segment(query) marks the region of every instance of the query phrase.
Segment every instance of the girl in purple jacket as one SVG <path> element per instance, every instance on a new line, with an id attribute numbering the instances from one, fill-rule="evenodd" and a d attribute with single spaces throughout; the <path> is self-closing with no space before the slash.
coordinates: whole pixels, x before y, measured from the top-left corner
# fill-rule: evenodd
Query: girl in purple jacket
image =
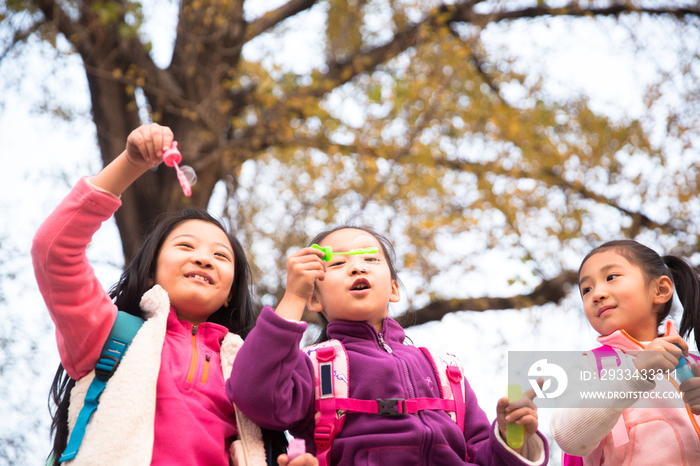
<path id="1" fill-rule="evenodd" d="M 431 362 L 418 348 L 404 344 L 405 333 L 399 324 L 388 316 L 388 304 L 399 300 L 399 281 L 393 262 L 394 250 L 385 238 L 367 227 L 340 227 L 320 233 L 312 242 L 335 252 L 329 262 L 322 260 L 328 252 L 312 247 L 305 248 L 288 257 L 286 293 L 276 309 L 265 307 L 237 357 L 226 388 L 229 398 L 254 422 L 268 429 L 288 429 L 294 435 L 305 439 L 308 451 L 316 452 L 314 437 L 315 421 L 314 369 L 311 359 L 298 348 L 307 324 L 300 322 L 305 307 L 318 314 L 326 324 L 320 340 L 335 339 L 342 343 L 348 355 L 349 398 L 362 400 L 391 399 L 430 399 L 441 398 L 435 386 L 436 376 Z M 545 465 L 549 459 L 546 440 L 537 430 L 537 412 L 532 400 L 534 393 L 510 404 L 505 397 L 497 403 L 497 419 L 492 425 L 478 405 L 474 393 L 465 382 L 465 411 L 462 431 L 444 410 L 424 409 L 416 413 L 389 417 L 363 412 L 347 413 L 341 430 L 330 447 L 329 462 L 333 465 L 488 465 Z M 512 449 L 505 443 L 506 421 L 524 426 L 525 442 L 519 449 Z M 355 255 L 341 254 L 356 250 L 359 243 L 365 249 L 369 242 L 376 246 L 377 254 Z"/>

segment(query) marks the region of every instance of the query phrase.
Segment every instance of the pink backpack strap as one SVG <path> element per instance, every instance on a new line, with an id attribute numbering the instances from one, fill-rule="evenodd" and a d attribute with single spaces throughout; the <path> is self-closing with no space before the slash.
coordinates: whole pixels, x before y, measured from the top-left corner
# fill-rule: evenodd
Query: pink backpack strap
<path id="1" fill-rule="evenodd" d="M 618 352 L 612 347 L 607 345 L 603 345 L 592 350 L 595 357 L 598 374 L 600 376 L 602 369 L 607 369 L 620 366 L 622 362 Z M 611 431 L 612 435 L 613 443 L 616 447 L 624 445 L 629 442 L 629 437 L 622 415 Z M 562 452 L 562 466 L 584 466 L 582 457 L 572 456 Z"/>
<path id="2" fill-rule="evenodd" d="M 603 368 L 608 368 L 612 367 L 613 358 L 615 361 L 614 363 L 615 367 L 619 367 L 622 362 L 617 351 L 613 348 L 607 345 L 604 345 L 599 347 L 592 350 L 593 353 L 596 359 L 598 373 L 599 377 Z"/>
<path id="3" fill-rule="evenodd" d="M 583 458 L 581 457 L 568 455 L 567 453 L 562 452 L 562 463 L 561 461 L 562 466 L 583 466 Z"/>
<path id="4" fill-rule="evenodd" d="M 444 352 L 423 347 L 420 347 L 420 349 L 432 365 L 440 390 L 440 395 L 443 400 L 453 401 L 455 405 L 455 410 L 445 409 L 453 420 L 458 424 L 460 431 L 464 432 L 465 400 L 466 391 L 464 385 L 463 369 L 459 360 L 456 356 Z"/>
<path id="5" fill-rule="evenodd" d="M 349 368 L 347 352 L 341 342 L 337 340 L 329 340 L 324 342 L 304 348 L 303 350 L 313 362 L 315 386 L 315 422 L 314 439 L 317 449 L 316 455 L 320 466 L 326 466 L 330 463 L 329 458 L 331 444 L 342 428 L 345 418 L 345 411 L 338 407 L 338 401 L 347 400 L 349 391 Z"/>

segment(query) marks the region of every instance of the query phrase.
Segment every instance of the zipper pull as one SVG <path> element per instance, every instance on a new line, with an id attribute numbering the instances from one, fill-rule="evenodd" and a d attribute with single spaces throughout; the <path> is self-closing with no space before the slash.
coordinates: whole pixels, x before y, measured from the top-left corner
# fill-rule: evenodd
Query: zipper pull
<path id="1" fill-rule="evenodd" d="M 192 335 L 195 336 L 197 332 L 197 325 L 193 325 L 192 330 Z"/>
<path id="2" fill-rule="evenodd" d="M 378 334 L 379 342 L 381 346 L 387 353 L 391 354 L 394 352 L 393 351 L 385 341 L 382 335 L 383 334 Z"/>

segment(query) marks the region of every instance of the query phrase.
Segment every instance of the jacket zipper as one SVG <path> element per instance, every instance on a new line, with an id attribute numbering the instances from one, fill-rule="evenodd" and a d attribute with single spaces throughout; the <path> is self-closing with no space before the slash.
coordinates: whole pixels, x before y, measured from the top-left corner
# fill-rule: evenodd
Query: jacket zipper
<path id="1" fill-rule="evenodd" d="M 691 411 L 689 405 L 684 403 L 687 412 L 691 423 L 693 427 L 700 440 L 700 427 L 697 423 L 694 416 Z M 630 335 L 623 329 L 621 329 L 621 333 L 637 344 L 644 349 L 644 345 L 640 343 L 640 342 Z M 671 380 L 667 375 L 667 378 L 678 391 L 681 392 L 675 380 Z M 669 333 L 667 329 L 664 333 L 664 336 L 668 336 Z"/>
<path id="2" fill-rule="evenodd" d="M 643 349 L 646 347 L 623 329 L 621 329 L 621 333 L 638 345 Z"/>
<path id="3" fill-rule="evenodd" d="M 689 405 L 685 403 L 684 404 L 687 412 L 691 423 L 693 427 L 700 440 L 700 427 L 697 423 Z M 669 381 L 676 389 L 680 393 L 679 386 L 675 380 L 671 379 L 669 375 L 666 375 L 666 377 Z"/>
<path id="4" fill-rule="evenodd" d="M 194 377 L 195 372 L 196 368 L 196 364 L 198 355 L 196 345 L 196 341 L 197 325 L 193 325 L 192 330 L 192 345 L 193 353 L 190 368 L 187 379 L 187 382 L 191 383 Z"/>
<path id="5" fill-rule="evenodd" d="M 211 358 L 209 354 L 206 354 L 205 358 L 205 362 L 203 375 L 201 380 L 204 385 L 207 381 L 209 368 Z"/>
<path id="6" fill-rule="evenodd" d="M 383 336 L 385 327 L 386 319 L 383 324 L 382 332 L 377 333 L 378 341 L 381 348 L 389 354 L 394 356 L 401 364 L 405 379 L 406 379 L 409 392 L 409 398 L 415 398 L 415 393 L 406 362 L 401 358 L 393 354 L 393 350 L 391 348 L 386 342 Z M 420 412 L 417 415 L 423 424 L 426 434 L 426 445 L 430 445 L 432 442 L 432 430 L 423 418 Z M 424 448 L 424 459 L 423 464 L 429 464 L 428 458 L 429 452 L 429 448 Z"/>
<path id="7" fill-rule="evenodd" d="M 378 335 L 378 340 L 380 345 L 387 353 L 392 354 L 393 354 L 393 351 L 385 341 L 381 333 L 379 334 Z"/>

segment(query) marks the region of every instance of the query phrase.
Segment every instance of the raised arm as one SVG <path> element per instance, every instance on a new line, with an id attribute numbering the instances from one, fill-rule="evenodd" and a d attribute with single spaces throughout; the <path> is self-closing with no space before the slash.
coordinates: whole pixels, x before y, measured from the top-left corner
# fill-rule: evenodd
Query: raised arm
<path id="1" fill-rule="evenodd" d="M 117 309 L 97 278 L 86 257 L 86 250 L 94 234 L 104 221 L 108 220 L 121 204 L 118 197 L 134 180 L 162 158 L 162 148 L 172 142 L 172 131 L 154 124 L 136 129 L 128 138 L 126 150 L 92 179 L 82 178 L 43 223 L 35 235 L 31 251 L 34 269 L 38 285 L 56 327 L 56 336 L 62 364 L 71 377 L 77 379 L 86 375 L 94 368 L 100 352 L 116 317 Z"/>

